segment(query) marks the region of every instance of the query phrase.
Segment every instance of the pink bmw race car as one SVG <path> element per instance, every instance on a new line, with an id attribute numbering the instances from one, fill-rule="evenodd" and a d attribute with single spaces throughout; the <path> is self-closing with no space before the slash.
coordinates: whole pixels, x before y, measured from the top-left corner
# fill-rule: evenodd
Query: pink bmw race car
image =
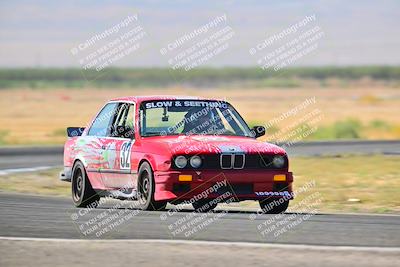
<path id="1" fill-rule="evenodd" d="M 196 211 L 212 210 L 221 202 L 257 200 L 264 212 L 273 213 L 285 212 L 292 197 L 292 173 L 288 171 L 288 157 L 283 149 L 273 144 L 257 141 L 256 138 L 265 134 L 265 129 L 262 125 L 250 129 L 238 112 L 226 101 L 188 97 L 158 96 L 131 97 L 116 98 L 105 104 L 86 128 L 72 127 L 67 128 L 68 136 L 64 149 L 64 170 L 60 175 L 60 179 L 72 183 L 72 199 L 77 207 L 95 207 L 101 197 L 110 196 L 118 198 L 139 200 L 140 208 L 144 210 L 157 210 L 164 209 L 167 203 L 191 203 Z"/>

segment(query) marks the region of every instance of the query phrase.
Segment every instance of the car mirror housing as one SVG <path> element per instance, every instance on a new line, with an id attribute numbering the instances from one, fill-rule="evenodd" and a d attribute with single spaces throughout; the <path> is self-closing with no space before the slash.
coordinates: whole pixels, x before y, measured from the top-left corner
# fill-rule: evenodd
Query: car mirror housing
<path id="1" fill-rule="evenodd" d="M 81 136 L 85 129 L 85 127 L 68 127 L 67 130 L 67 136 L 70 137 L 74 137 Z"/>
<path id="2" fill-rule="evenodd" d="M 263 126 L 255 126 L 251 129 L 252 135 L 255 138 L 257 138 L 265 135 L 266 131 L 265 127 Z"/>

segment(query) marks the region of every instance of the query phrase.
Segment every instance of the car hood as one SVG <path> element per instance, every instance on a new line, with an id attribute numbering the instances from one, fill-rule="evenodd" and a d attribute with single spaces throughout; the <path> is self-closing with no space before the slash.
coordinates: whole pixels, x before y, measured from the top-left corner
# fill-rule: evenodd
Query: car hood
<path id="1" fill-rule="evenodd" d="M 247 137 L 229 136 L 209 136 L 194 135 L 190 136 L 177 136 L 151 137 L 147 138 L 146 143 L 151 142 L 160 150 L 166 150 L 173 155 L 184 154 L 198 154 L 205 153 L 203 154 L 218 153 L 240 153 L 240 152 L 248 154 L 252 153 L 273 154 L 286 154 L 285 150 L 280 147 L 269 143 L 258 141 L 255 139 Z"/>

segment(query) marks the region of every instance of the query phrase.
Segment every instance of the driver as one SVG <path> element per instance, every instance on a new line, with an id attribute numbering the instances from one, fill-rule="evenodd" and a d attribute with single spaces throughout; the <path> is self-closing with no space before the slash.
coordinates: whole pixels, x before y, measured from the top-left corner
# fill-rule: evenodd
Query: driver
<path id="1" fill-rule="evenodd" d="M 207 133 L 210 126 L 211 126 L 212 122 L 211 113 L 210 111 L 204 113 L 204 109 L 198 108 L 193 108 L 188 111 L 189 112 L 185 115 L 184 122 L 185 123 L 183 128 L 182 133 L 187 134 L 196 134 Z"/>
<path id="2" fill-rule="evenodd" d="M 222 123 L 221 119 L 217 113 L 213 110 L 207 110 L 200 108 L 191 108 L 185 116 L 184 121 L 184 126 L 182 132 L 187 135 L 190 134 L 215 134 L 219 135 L 225 131 L 225 128 Z"/>

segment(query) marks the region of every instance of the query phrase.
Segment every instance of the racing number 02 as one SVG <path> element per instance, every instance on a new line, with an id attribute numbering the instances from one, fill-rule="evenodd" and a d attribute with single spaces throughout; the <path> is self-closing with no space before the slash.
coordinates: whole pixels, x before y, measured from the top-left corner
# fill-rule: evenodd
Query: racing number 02
<path id="1" fill-rule="evenodd" d="M 121 145 L 120 154 L 120 168 L 123 169 L 130 169 L 130 159 L 131 155 L 130 150 L 131 150 L 132 142 L 126 142 Z"/>

